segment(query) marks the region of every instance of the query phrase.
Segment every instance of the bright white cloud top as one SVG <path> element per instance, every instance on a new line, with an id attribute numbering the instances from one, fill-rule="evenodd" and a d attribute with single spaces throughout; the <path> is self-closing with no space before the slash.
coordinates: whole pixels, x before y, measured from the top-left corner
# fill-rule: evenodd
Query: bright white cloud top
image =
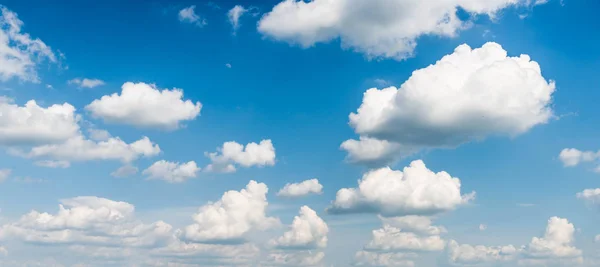
<path id="1" fill-rule="evenodd" d="M 191 100 L 183 100 L 183 91 L 180 89 L 167 89 L 161 90 L 152 84 L 127 82 L 123 84 L 121 94 L 115 93 L 111 95 L 106 95 L 90 103 L 86 108 L 95 118 L 100 118 L 109 123 L 126 124 L 140 127 L 144 127 L 168 129 L 176 129 L 180 127 L 182 122 L 187 121 L 194 120 L 200 113 L 202 106 L 200 102 L 193 103 Z"/>
<path id="2" fill-rule="evenodd" d="M 484 15 L 494 18 L 497 12 L 505 8 L 518 5 L 529 6 L 538 3 L 528 0 L 502 0 L 488 1 L 466 0 L 432 1 L 406 0 L 374 0 L 370 1 L 352 0 L 314 0 L 310 1 L 290 0 L 285 0 L 273 7 L 272 11 L 263 16 L 258 25 L 258 30 L 264 35 L 273 39 L 299 45 L 304 48 L 310 47 L 318 43 L 324 43 L 339 38 L 342 46 L 364 54 L 369 58 L 392 58 L 401 60 L 412 56 L 417 45 L 417 39 L 424 35 L 433 35 L 447 37 L 455 37 L 460 30 L 470 27 L 470 21 L 462 21 L 457 15 L 458 7 L 473 15 Z"/>
<path id="3" fill-rule="evenodd" d="M 311 194 L 322 194 L 323 186 L 319 183 L 318 179 L 311 179 L 296 183 L 287 183 L 277 194 L 278 196 L 287 197 L 298 197 L 305 196 Z"/>
<path id="4" fill-rule="evenodd" d="M 42 61 L 46 60 L 53 63 L 57 63 L 57 58 L 52 49 L 41 40 L 37 38 L 32 38 L 29 34 L 22 31 L 24 24 L 18 17 L 16 13 L 3 6 L 0 6 L 1 13 L 0 20 L 0 81 L 7 81 L 14 78 L 24 81 L 39 83 L 40 81 L 37 71 L 38 65 Z"/>
<path id="5" fill-rule="evenodd" d="M 206 166 L 205 170 L 209 172 L 220 172 L 227 173 L 236 171 L 236 164 L 246 168 L 254 166 L 262 167 L 275 165 L 276 153 L 271 139 L 261 140 L 259 144 L 252 142 L 245 145 L 245 146 L 234 141 L 225 142 L 222 147 L 217 148 L 217 152 L 213 152 L 211 153 L 205 152 L 205 155 L 210 158 L 211 162 L 210 164 Z"/>
<path id="6" fill-rule="evenodd" d="M 264 230 L 280 224 L 279 219 L 266 216 L 265 212 L 268 205 L 266 195 L 268 191 L 268 187 L 263 183 L 258 183 L 255 181 L 250 181 L 244 190 L 236 191 L 231 191 L 225 192 L 219 201 L 202 206 L 199 210 L 193 217 L 195 223 L 185 227 L 183 234 L 183 238 L 191 241 L 205 243 L 242 242 L 248 232 L 255 230 Z"/>
<path id="7" fill-rule="evenodd" d="M 36 101 L 30 100 L 22 106 L 13 103 L 13 100 L 5 97 L 0 97 L 0 144 L 5 145 L 29 145 L 55 143 L 65 141 L 79 134 L 80 128 L 78 124 L 80 118 L 75 112 L 76 108 L 67 103 L 53 105 L 46 108 L 39 106 Z"/>
<path id="8" fill-rule="evenodd" d="M 161 160 L 153 163 L 153 164 L 141 173 L 145 175 L 148 175 L 148 179 L 154 179 L 163 180 L 169 183 L 182 183 L 188 180 L 188 179 L 195 178 L 200 170 L 194 161 L 190 161 L 186 163 L 172 162 Z"/>
<path id="9" fill-rule="evenodd" d="M 436 173 L 428 169 L 421 160 L 415 160 L 401 171 L 393 170 L 388 167 L 372 170 L 364 174 L 358 182 L 358 188 L 344 188 L 339 190 L 334 201 L 328 210 L 332 213 L 359 213 L 366 212 L 379 213 L 387 217 L 394 216 L 432 214 L 452 210 L 466 203 L 474 198 L 474 192 L 466 195 L 461 195 L 461 184 L 460 180 L 443 171 Z"/>
<path id="10" fill-rule="evenodd" d="M 414 71 L 409 79 L 398 88 L 392 87 L 381 89 L 372 88 L 365 92 L 361 106 L 349 116 L 350 122 L 356 133 L 363 137 L 360 141 L 346 141 L 341 147 L 349 152 L 349 159 L 357 161 L 379 161 L 386 162 L 428 148 L 452 148 L 464 143 L 483 139 L 493 135 L 516 136 L 526 132 L 536 125 L 544 124 L 554 116 L 550 106 L 555 86 L 554 81 L 547 81 L 542 75 L 540 66 L 527 55 L 516 57 L 508 57 L 507 52 L 498 43 L 486 43 L 480 48 L 473 49 L 467 45 L 459 45 L 452 54 L 445 56 L 433 65 Z M 360 155 L 365 151 L 369 151 L 368 156 Z M 375 144 L 376 148 L 367 148 Z"/>
<path id="11" fill-rule="evenodd" d="M 320 218 L 316 212 L 307 206 L 302 206 L 299 211 L 299 215 L 294 218 L 289 230 L 279 237 L 277 239 L 271 240 L 271 244 L 279 248 L 288 249 L 308 249 L 323 248 L 327 246 L 327 236 L 329 229 L 326 223 Z"/>

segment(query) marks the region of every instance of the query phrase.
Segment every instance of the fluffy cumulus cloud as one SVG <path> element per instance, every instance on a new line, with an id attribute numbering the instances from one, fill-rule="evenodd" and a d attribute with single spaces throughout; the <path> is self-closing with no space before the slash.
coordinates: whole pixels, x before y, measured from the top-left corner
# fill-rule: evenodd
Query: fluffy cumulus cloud
<path id="1" fill-rule="evenodd" d="M 195 11 L 196 6 L 194 5 L 181 9 L 178 13 L 178 18 L 181 22 L 193 24 L 199 27 L 203 27 L 207 24 L 206 19 L 200 17 Z"/>
<path id="2" fill-rule="evenodd" d="M 267 217 L 265 213 L 268 205 L 266 195 L 268 191 L 268 187 L 263 183 L 258 183 L 255 181 L 250 181 L 244 190 L 236 191 L 231 191 L 225 192 L 219 201 L 202 206 L 193 218 L 196 223 L 186 226 L 181 236 L 186 240 L 203 243 L 232 243 L 243 242 L 246 234 L 253 230 L 264 230 L 279 224 L 279 220 L 272 217 Z"/>
<path id="3" fill-rule="evenodd" d="M 583 162 L 592 162 L 600 158 L 600 152 L 588 151 L 583 151 L 573 148 L 565 148 L 559 153 L 559 158 L 565 167 L 571 167 L 576 166 Z"/>
<path id="4" fill-rule="evenodd" d="M 323 248 L 327 246 L 327 236 L 329 229 L 326 223 L 320 218 L 316 212 L 307 206 L 302 206 L 299 211 L 299 215 L 295 217 L 289 230 L 280 237 L 271 241 L 271 244 L 279 248 L 308 249 Z"/>
<path id="5" fill-rule="evenodd" d="M 486 15 L 493 18 L 497 12 L 510 6 L 530 6 L 537 3 L 527 0 L 498 0 L 488 1 L 468 0 L 428 1 L 410 0 L 406 1 L 394 0 L 374 0 L 370 1 L 352 0 L 314 0 L 310 1 L 296 0 L 285 0 L 273 7 L 272 11 L 264 15 L 258 25 L 258 30 L 264 35 L 273 39 L 299 45 L 304 48 L 336 39 L 340 39 L 342 47 L 349 48 L 364 54 L 369 58 L 393 58 L 399 60 L 412 56 L 419 37 L 425 35 L 433 35 L 447 37 L 456 36 L 459 31 L 471 25 L 470 20 L 461 20 L 457 14 L 459 8 L 469 13 L 474 17 L 478 15 Z"/>
<path id="6" fill-rule="evenodd" d="M 358 188 L 344 188 L 338 191 L 335 199 L 328 210 L 332 213 L 346 213 L 369 212 L 380 213 L 387 217 L 406 215 L 433 214 L 454 209 L 459 206 L 466 203 L 474 197 L 474 193 L 461 196 L 461 183 L 459 179 L 451 176 L 444 171 L 436 173 L 428 169 L 420 159 L 411 163 L 401 171 L 393 170 L 387 167 L 370 171 L 363 175 L 362 179 L 358 181 Z"/>
<path id="7" fill-rule="evenodd" d="M 287 183 L 277 194 L 278 196 L 287 197 L 296 197 L 305 196 L 311 194 L 322 194 L 323 186 L 319 183 L 318 179 L 311 179 L 296 183 Z"/>
<path id="8" fill-rule="evenodd" d="M 33 99 L 21 106 L 13 103 L 11 99 L 0 97 L 0 131 L 0 145 L 10 146 L 19 145 L 30 145 L 62 142 L 79 134 L 80 128 L 78 124 L 80 118 L 75 112 L 75 108 L 71 105 L 67 103 L 53 105 L 46 108 L 39 106 Z"/>
<path id="9" fill-rule="evenodd" d="M 274 166 L 276 156 L 275 149 L 270 139 L 266 140 L 263 140 L 258 144 L 254 142 L 249 143 L 245 146 L 233 141 L 225 142 L 222 147 L 217 148 L 217 152 L 205 153 L 206 156 L 210 158 L 211 164 L 207 165 L 205 170 L 211 172 L 236 172 L 235 164 L 244 167 L 248 167 L 257 166 L 261 167 L 266 166 Z"/>
<path id="10" fill-rule="evenodd" d="M 57 62 L 57 58 L 52 49 L 41 40 L 37 38 L 32 38 L 29 34 L 22 31 L 23 23 L 14 12 L 3 6 L 0 6 L 1 13 L 0 20 L 0 81 L 6 81 L 15 78 L 22 81 L 39 82 L 39 78 L 37 72 L 37 67 L 39 63 L 46 60 L 50 62 Z"/>
<path id="11" fill-rule="evenodd" d="M 577 193 L 577 198 L 581 199 L 587 202 L 592 205 L 595 205 L 600 207 L 600 188 L 595 188 L 597 189 L 587 189 L 581 192 Z"/>
<path id="12" fill-rule="evenodd" d="M 366 249 L 370 250 L 389 251 L 440 251 L 444 249 L 445 245 L 445 242 L 439 235 L 423 236 L 410 232 L 405 232 L 398 228 L 387 225 L 383 225 L 385 227 L 372 231 L 373 239 L 366 245 Z"/>
<path id="13" fill-rule="evenodd" d="M 81 78 L 76 78 L 69 80 L 68 83 L 69 84 L 75 85 L 81 88 L 92 88 L 100 86 L 105 84 L 105 82 L 99 79 Z"/>
<path id="14" fill-rule="evenodd" d="M 161 151 L 159 146 L 146 137 L 144 137 L 132 143 L 127 143 L 117 137 L 111 138 L 105 141 L 92 141 L 80 135 L 67 140 L 63 143 L 45 145 L 33 147 L 30 151 L 26 152 L 17 151 L 12 153 L 29 158 L 39 158 L 64 162 L 79 161 L 104 160 L 117 160 L 127 163 L 135 160 L 141 157 L 150 157 L 158 155 Z"/>
<path id="15" fill-rule="evenodd" d="M 455 147 L 466 142 L 480 140 L 492 135 L 516 136 L 528 131 L 534 126 L 548 122 L 554 115 L 551 109 L 552 95 L 555 90 L 554 82 L 546 80 L 542 75 L 540 66 L 527 55 L 516 57 L 508 57 L 506 51 L 497 43 L 486 43 L 480 48 L 473 49 L 467 45 L 459 45 L 452 54 L 445 56 L 433 65 L 414 71 L 409 79 L 398 88 L 392 87 L 381 89 L 371 88 L 364 93 L 362 104 L 356 112 L 349 115 L 350 124 L 361 137 L 359 141 L 345 141 L 341 147 L 349 152 L 348 158 L 353 161 L 371 163 L 375 162 L 384 163 L 413 153 L 422 149 Z"/>
<path id="16" fill-rule="evenodd" d="M 527 266 L 572 266 L 582 264 L 584 261 L 582 257 L 582 251 L 573 246 L 575 227 L 567 219 L 556 217 L 551 217 L 548 221 L 545 233 L 542 237 L 533 237 L 529 244 L 517 248 L 513 245 L 501 246 L 475 246 L 464 244 L 459 244 L 455 241 L 450 241 L 448 245 L 448 256 L 451 264 L 463 266 L 496 266 L 500 263 L 513 264 L 509 266 L 517 264 Z"/>
<path id="17" fill-rule="evenodd" d="M 449 261 L 455 265 L 468 265 L 466 266 L 485 264 L 510 261 L 514 260 L 519 253 L 518 249 L 511 245 L 503 246 L 493 246 L 489 247 L 480 245 L 474 246 L 466 244 L 458 244 L 456 241 L 452 240 L 448 243 L 448 253 Z"/>
<path id="18" fill-rule="evenodd" d="M 84 108 L 91 113 L 93 117 L 100 118 L 109 123 L 126 124 L 142 127 L 150 127 L 166 129 L 176 129 L 181 126 L 181 122 L 195 119 L 200 113 L 202 106 L 200 102 L 193 103 L 191 100 L 183 100 L 183 92 L 181 89 L 161 90 L 152 84 L 127 82 L 123 84 L 121 94 L 115 93 L 111 95 L 107 95 L 95 100 Z"/>
<path id="19" fill-rule="evenodd" d="M 154 163 L 149 167 L 141 174 L 148 175 L 148 179 L 156 179 L 163 180 L 169 183 L 181 183 L 187 181 L 188 179 L 195 178 L 200 170 L 194 161 L 190 161 L 186 163 L 173 162 L 169 162 L 164 160 L 161 160 Z"/>

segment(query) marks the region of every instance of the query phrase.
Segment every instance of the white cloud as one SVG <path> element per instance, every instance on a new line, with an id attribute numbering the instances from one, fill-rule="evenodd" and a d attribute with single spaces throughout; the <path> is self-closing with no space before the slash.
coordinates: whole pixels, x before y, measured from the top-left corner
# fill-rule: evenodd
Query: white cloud
<path id="1" fill-rule="evenodd" d="M 190 23 L 195 25 L 199 27 L 203 27 L 207 24 L 206 19 L 200 17 L 195 11 L 196 5 L 192 5 L 190 6 L 180 10 L 178 13 L 178 17 L 181 22 Z"/>
<path id="2" fill-rule="evenodd" d="M 226 63 L 225 66 L 230 69 L 232 68 L 232 65 L 230 63 Z"/>
<path id="3" fill-rule="evenodd" d="M 385 251 L 439 251 L 443 250 L 445 246 L 445 242 L 439 235 L 421 236 L 411 232 L 405 232 L 398 228 L 387 225 L 383 225 L 385 227 L 372 231 L 373 239 L 366 245 L 366 250 Z"/>
<path id="4" fill-rule="evenodd" d="M 12 171 L 11 169 L 0 169 L 0 183 L 4 182 L 7 178 L 11 175 Z"/>
<path id="5" fill-rule="evenodd" d="M 395 171 L 387 167 L 370 171 L 365 174 L 359 182 L 358 188 L 344 188 L 338 191 L 329 211 L 335 213 L 370 212 L 380 213 L 386 217 L 391 216 L 431 214 L 452 210 L 459 206 L 468 202 L 474 197 L 474 193 L 466 195 L 461 195 L 461 184 L 459 179 L 452 177 L 444 171 L 435 173 L 428 169 L 421 160 L 415 160 L 401 171 Z"/>
<path id="6" fill-rule="evenodd" d="M 37 161 L 36 160 L 35 165 L 43 167 L 52 168 L 68 168 L 70 167 L 70 163 L 69 161 L 59 160 L 40 160 L 42 161 Z"/>
<path id="7" fill-rule="evenodd" d="M 275 149 L 270 139 L 263 140 L 258 144 L 254 142 L 249 143 L 245 146 L 233 141 L 225 142 L 222 147 L 217 148 L 217 152 L 209 153 L 204 154 L 211 159 L 211 164 L 208 165 L 205 170 L 211 172 L 235 172 L 236 168 L 234 164 L 240 165 L 243 167 L 248 167 L 257 166 L 261 167 L 266 166 L 273 166 L 275 163 Z"/>
<path id="8" fill-rule="evenodd" d="M 39 79 L 37 72 L 37 64 L 44 60 L 55 63 L 57 59 L 53 51 L 44 42 L 37 38 L 33 39 L 28 33 L 21 32 L 24 24 L 15 13 L 3 6 L 0 6 L 2 14 L 0 18 L 0 81 L 7 81 L 15 77 L 22 81 L 26 81 L 38 83 Z"/>
<path id="9" fill-rule="evenodd" d="M 487 229 L 487 225 L 483 224 L 480 224 L 479 226 L 479 230 L 482 231 L 488 230 Z"/>
<path id="10" fill-rule="evenodd" d="M 492 135 L 516 136 L 526 132 L 537 125 L 546 123 L 553 115 L 550 105 L 555 87 L 554 82 L 549 82 L 542 76 L 540 66 L 527 55 L 516 57 L 507 57 L 507 52 L 497 43 L 487 43 L 480 48 L 472 49 L 467 45 L 459 45 L 452 54 L 445 56 L 433 65 L 414 71 L 411 77 L 398 88 L 390 87 L 381 90 L 373 88 L 366 91 L 361 105 L 356 112 L 349 115 L 350 124 L 361 137 L 361 141 L 346 141 L 341 147 L 349 151 L 349 158 L 358 161 L 372 162 L 380 159 L 384 161 L 409 155 L 419 150 L 430 148 L 452 148 L 464 143 L 483 139 Z M 377 142 L 370 139 L 376 139 L 382 142 Z"/>
<path id="11" fill-rule="evenodd" d="M 296 183 L 287 183 L 277 194 L 278 196 L 289 197 L 296 197 L 305 196 L 311 194 L 322 194 L 323 186 L 319 183 L 318 179 L 311 179 Z"/>
<path id="12" fill-rule="evenodd" d="M 80 120 L 79 116 L 75 114 L 75 108 L 71 105 L 67 103 L 60 105 L 56 104 L 45 108 L 41 107 L 33 100 L 28 101 L 24 106 L 19 106 L 13 103 L 11 99 L 0 97 L 0 145 L 27 145 L 42 144 L 62 142 L 79 134 L 79 129 L 78 121 Z"/>
<path id="13" fill-rule="evenodd" d="M 267 266 L 320 266 L 319 264 L 321 263 L 325 256 L 324 252 L 318 251 L 319 252 L 305 251 L 291 252 L 273 252 L 268 255 Z"/>
<path id="14" fill-rule="evenodd" d="M 91 139 L 97 141 L 105 141 L 111 138 L 111 134 L 108 131 L 99 129 L 90 128 L 88 131 Z"/>
<path id="15" fill-rule="evenodd" d="M 149 247 L 161 245 L 173 238 L 171 226 L 161 221 L 150 224 L 143 224 L 134 217 L 134 206 L 128 203 L 90 196 L 91 197 L 79 197 L 61 200 L 57 214 L 43 213 L 34 210 L 27 214 L 22 216 L 18 221 L 0 226 L 0 239 L 15 239 L 29 243 L 62 245 L 79 244 L 86 245 L 136 247 Z"/>
<path id="16" fill-rule="evenodd" d="M 191 100 L 183 100 L 183 92 L 181 89 L 161 90 L 152 84 L 127 82 L 123 84 L 121 94 L 115 93 L 111 95 L 106 95 L 99 99 L 98 98 L 84 108 L 92 113 L 92 117 L 101 118 L 108 123 L 127 124 L 142 127 L 153 127 L 167 129 L 175 129 L 179 128 L 182 121 L 187 121 L 195 119 L 200 113 L 202 106 L 200 102 L 193 103 Z"/>
<path id="17" fill-rule="evenodd" d="M 200 170 L 194 161 L 190 161 L 186 163 L 173 162 L 169 162 L 164 160 L 161 160 L 153 163 L 153 164 L 141 173 L 145 175 L 148 175 L 148 179 L 154 179 L 163 180 L 169 183 L 182 183 L 188 180 L 188 179 L 195 178 Z"/>
<path id="18" fill-rule="evenodd" d="M 540 260 L 562 258 L 573 259 L 577 261 L 581 258 L 582 251 L 573 246 L 575 227 L 566 219 L 557 217 L 553 217 L 548 220 L 548 224 L 544 236 L 540 238 L 536 237 L 533 237 L 530 243 L 525 247 L 523 252 L 526 257 L 539 261 Z"/>
<path id="19" fill-rule="evenodd" d="M 581 192 L 577 193 L 577 198 L 582 199 L 590 204 L 599 206 L 600 208 L 600 188 L 596 188 L 598 189 L 587 189 Z"/>
<path id="20" fill-rule="evenodd" d="M 442 226 L 433 226 L 432 223 L 431 218 L 426 216 L 422 216 L 408 215 L 410 216 L 392 217 L 387 218 L 385 217 L 379 216 L 382 221 L 384 225 L 389 225 L 393 227 L 401 229 L 405 231 L 412 232 L 421 235 L 431 236 L 435 235 L 439 235 L 448 231 Z"/>
<path id="21" fill-rule="evenodd" d="M 414 0 L 404 1 L 374 0 L 370 1 L 352 0 L 313 0 L 308 2 L 297 0 L 285 0 L 273 7 L 272 11 L 264 15 L 258 23 L 258 30 L 264 35 L 273 39 L 299 45 L 305 49 L 319 43 L 324 43 L 340 38 L 341 46 L 364 54 L 369 58 L 393 58 L 397 60 L 401 60 L 412 56 L 419 37 L 426 35 L 430 35 L 446 37 L 455 37 L 460 30 L 467 28 L 472 24 L 470 20 L 464 22 L 456 15 L 459 7 L 473 16 L 486 15 L 493 19 L 498 11 L 511 6 L 531 6 L 532 2 L 528 0 L 499 0 L 489 1 L 467 0 L 433 1 L 422 1 Z"/>
<path id="22" fill-rule="evenodd" d="M 61 144 L 53 144 L 33 147 L 29 152 L 14 152 L 20 155 L 29 158 L 45 158 L 57 161 L 79 161 L 102 160 L 119 160 L 126 163 L 133 161 L 140 157 L 149 157 L 157 155 L 161 152 L 160 147 L 152 142 L 149 138 L 144 137 L 132 143 L 126 143 L 117 137 L 102 141 L 97 142 L 86 139 L 82 136 L 78 136 L 72 138 Z"/>
<path id="23" fill-rule="evenodd" d="M 380 253 L 369 251 L 360 250 L 356 253 L 354 261 L 356 266 L 375 266 L 388 267 L 386 266 L 395 267 L 413 267 L 416 265 L 412 259 L 418 256 L 414 253 L 398 253 L 394 252 Z"/>
<path id="24" fill-rule="evenodd" d="M 99 79 L 79 78 L 75 78 L 68 81 L 68 84 L 75 85 L 81 88 L 92 88 L 100 86 L 105 84 L 105 82 Z"/>
<path id="25" fill-rule="evenodd" d="M 306 206 L 302 206 L 299 211 L 299 215 L 295 216 L 289 230 L 276 239 L 271 240 L 272 245 L 279 248 L 296 249 L 308 249 L 323 248 L 327 246 L 328 237 L 327 236 L 329 229 L 327 225 L 318 215 L 315 211 Z"/>
<path id="26" fill-rule="evenodd" d="M 258 183 L 255 181 L 250 181 L 246 187 L 240 191 L 231 191 L 225 192 L 220 200 L 200 207 L 199 212 L 193 216 L 195 223 L 186 227 L 182 233 L 182 237 L 187 240 L 203 243 L 217 243 L 240 242 L 244 241 L 245 234 L 253 230 L 260 230 L 269 228 L 280 223 L 277 218 L 267 217 L 265 214 L 268 203 L 266 197 L 268 190 L 267 186 L 263 183 Z"/>
<path id="27" fill-rule="evenodd" d="M 448 244 L 448 254 L 450 262 L 456 265 L 468 265 L 468 266 L 501 261 L 512 261 L 518 256 L 519 250 L 512 245 L 504 246 L 495 246 L 489 247 L 480 245 L 474 246 L 466 244 L 458 244 L 456 241 L 452 240 Z"/>
<path id="28" fill-rule="evenodd" d="M 120 178 L 126 177 L 134 175 L 138 173 L 138 168 L 134 166 L 127 164 L 118 168 L 118 169 L 111 173 L 111 176 L 115 177 Z"/>
<path id="29" fill-rule="evenodd" d="M 237 5 L 233 7 L 233 8 L 229 10 L 227 14 L 230 24 L 232 25 L 234 34 L 235 34 L 239 27 L 240 26 L 239 21 L 240 17 L 245 14 L 249 10 L 240 5 Z"/>
<path id="30" fill-rule="evenodd" d="M 597 235 L 595 238 L 595 242 L 600 242 L 600 235 Z"/>
<path id="31" fill-rule="evenodd" d="M 573 148 L 567 148 L 560 151 L 559 158 L 565 167 L 572 167 L 577 165 L 583 162 L 590 162 L 594 161 L 600 157 L 600 152 L 586 151 L 581 151 L 577 149 Z"/>

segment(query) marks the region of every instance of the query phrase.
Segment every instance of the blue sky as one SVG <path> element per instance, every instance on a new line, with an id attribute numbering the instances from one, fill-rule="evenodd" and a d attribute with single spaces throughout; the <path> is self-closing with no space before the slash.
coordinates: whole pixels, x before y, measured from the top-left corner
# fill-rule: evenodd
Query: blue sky
<path id="1" fill-rule="evenodd" d="M 462 0 L 425 2 L 385 0 L 241 1 L 62 1 L 3 1 L 0 41 L 0 146 L 0 211 L 0 266 L 543 266 L 596 266 L 600 263 L 599 188 L 597 144 L 599 80 L 595 74 L 600 67 L 600 20 L 595 16 L 600 4 L 594 1 Z M 352 150 L 341 143 L 350 140 L 374 140 Z M 137 170 L 122 177 L 112 174 L 122 166 Z M 149 142 L 132 144 L 146 136 Z M 295 184 L 291 190 L 282 190 L 286 184 Z M 301 182 L 316 178 L 319 184 Z M 40 106 L 25 105 L 32 99 Z"/>

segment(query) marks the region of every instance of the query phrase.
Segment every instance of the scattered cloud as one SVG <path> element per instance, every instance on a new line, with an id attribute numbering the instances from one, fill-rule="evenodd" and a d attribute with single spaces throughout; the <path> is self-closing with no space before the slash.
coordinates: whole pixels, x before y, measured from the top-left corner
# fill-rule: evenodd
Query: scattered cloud
<path id="1" fill-rule="evenodd" d="M 480 224 L 479 226 L 479 230 L 482 231 L 488 230 L 487 229 L 487 225 L 483 224 Z"/>
<path id="2" fill-rule="evenodd" d="M 275 165 L 275 160 L 276 156 L 274 147 L 271 140 L 267 139 L 268 140 L 263 140 L 258 144 L 253 142 L 249 143 L 245 146 L 234 141 L 225 142 L 222 147 L 217 148 L 217 152 L 209 153 L 205 152 L 205 155 L 210 158 L 211 163 L 204 169 L 209 172 L 220 172 L 227 173 L 236 171 L 235 164 L 244 167 L 260 166 L 259 167 Z"/>
<path id="3" fill-rule="evenodd" d="M 225 66 L 228 68 L 232 68 L 232 65 L 230 63 L 226 63 Z"/>
<path id="4" fill-rule="evenodd" d="M 233 29 L 233 34 L 235 35 L 240 25 L 239 20 L 241 16 L 248 12 L 248 9 L 247 9 L 240 5 L 236 5 L 231 9 L 227 12 L 228 19 Z"/>
<path id="5" fill-rule="evenodd" d="M 186 163 L 173 162 L 169 162 L 164 160 L 161 160 L 153 163 L 153 164 L 141 173 L 145 175 L 148 175 L 148 179 L 152 179 L 163 180 L 169 183 L 183 183 L 189 179 L 197 177 L 197 173 L 201 170 L 199 169 L 194 161 L 190 161 Z"/>
<path id="6" fill-rule="evenodd" d="M 115 93 L 111 95 L 107 95 L 95 100 L 85 107 L 91 113 L 93 117 L 100 118 L 109 123 L 122 124 L 126 124 L 140 127 L 157 128 L 172 130 L 180 128 L 183 121 L 188 121 L 193 120 L 198 117 L 202 106 L 200 102 L 193 103 L 191 100 L 183 100 L 183 92 L 181 89 L 163 90 L 158 89 L 154 84 L 138 83 L 127 82 L 123 84 L 121 94 Z M 145 101 L 138 101 L 143 98 Z"/>
<path id="7" fill-rule="evenodd" d="M 258 31 L 267 37 L 292 44 L 296 44 L 303 48 L 311 47 L 319 43 L 325 43 L 339 38 L 342 46 L 364 54 L 369 58 L 392 58 L 398 60 L 402 60 L 413 56 L 417 43 L 418 38 L 425 35 L 431 35 L 445 37 L 456 37 L 461 30 L 468 28 L 472 25 L 472 19 L 481 16 L 495 17 L 497 13 L 508 7 L 517 6 L 532 6 L 538 4 L 528 0 L 505 0 L 480 2 L 455 0 L 434 2 L 413 0 L 407 1 L 377 1 L 343 0 L 339 1 L 317 0 L 308 2 L 297 0 L 284 0 L 273 7 L 271 11 L 263 16 L 258 24 Z M 457 14 L 459 8 L 471 14 L 471 19 L 461 20 Z"/>
<path id="8" fill-rule="evenodd" d="M 36 160 L 35 165 L 43 167 L 52 168 L 68 168 L 70 167 L 70 163 L 69 161 L 59 160 L 40 160 L 42 161 L 37 161 Z"/>
<path id="9" fill-rule="evenodd" d="M 578 165 L 583 162 L 591 162 L 595 161 L 600 158 L 600 151 L 596 152 L 592 151 L 581 151 L 577 149 L 573 148 L 565 148 L 559 153 L 559 158 L 565 167 L 573 167 Z"/>
<path id="10" fill-rule="evenodd" d="M 0 81 L 7 81 L 14 78 L 22 81 L 39 83 L 40 81 L 37 71 L 38 66 L 41 62 L 46 61 L 53 63 L 57 63 L 58 61 L 56 56 L 50 47 L 46 45 L 43 41 L 37 38 L 32 38 L 29 34 L 22 31 L 24 24 L 18 17 L 18 15 L 4 6 L 0 6 L 1 13 L 0 20 L 0 67 Z"/>
<path id="11" fill-rule="evenodd" d="M 305 196 L 311 194 L 322 194 L 323 186 L 319 183 L 318 179 L 311 179 L 296 183 L 287 183 L 277 194 L 278 196 L 287 197 L 298 197 Z"/>
<path id="12" fill-rule="evenodd" d="M 331 213 L 362 213 L 366 212 L 379 213 L 387 217 L 407 215 L 423 215 L 434 214 L 455 209 L 459 206 L 467 203 L 474 198 L 475 192 L 461 196 L 461 184 L 459 179 L 451 176 L 444 171 L 436 173 L 428 169 L 421 160 L 415 160 L 401 171 L 393 170 L 388 167 L 368 171 L 361 179 L 357 188 L 343 188 L 338 191 L 335 199 L 327 210 Z"/>
<path id="13" fill-rule="evenodd" d="M 68 81 L 69 86 L 70 85 L 74 85 L 80 88 L 93 88 L 104 85 L 106 83 L 105 82 L 99 79 L 79 78 L 75 78 Z"/>
<path id="14" fill-rule="evenodd" d="M 180 10 L 178 13 L 178 17 L 181 22 L 193 24 L 199 27 L 203 27 L 208 24 L 207 23 L 206 19 L 200 17 L 195 11 L 196 5 L 192 5 L 190 6 Z"/>
<path id="15" fill-rule="evenodd" d="M 587 189 L 581 192 L 576 194 L 577 198 L 581 199 L 592 205 L 596 205 L 600 207 L 600 188 L 595 188 L 597 189 Z"/>
<path id="16" fill-rule="evenodd" d="M 12 171 L 11 169 L 0 169 L 0 183 L 4 182 L 7 178 L 11 175 Z"/>
<path id="17" fill-rule="evenodd" d="M 452 54 L 445 56 L 433 65 L 414 71 L 409 79 L 398 88 L 392 87 L 381 89 L 371 88 L 364 93 L 363 101 L 356 113 L 349 114 L 350 124 L 361 137 L 360 141 L 350 140 L 343 143 L 341 148 L 348 151 L 348 160 L 357 162 L 371 164 L 386 164 L 424 149 L 439 148 L 452 148 L 468 142 L 480 140 L 492 135 L 516 136 L 525 133 L 535 126 L 548 122 L 553 116 L 551 105 L 555 85 L 553 81 L 547 81 L 541 74 L 541 67 L 527 55 L 516 57 L 508 57 L 506 51 L 498 44 L 490 42 L 485 44 L 480 48 L 473 49 L 467 45 L 459 45 Z"/>
<path id="18" fill-rule="evenodd" d="M 138 168 L 134 166 L 127 164 L 118 168 L 118 169 L 111 173 L 111 176 L 118 178 L 122 178 L 127 177 L 134 175 L 138 173 Z"/>

